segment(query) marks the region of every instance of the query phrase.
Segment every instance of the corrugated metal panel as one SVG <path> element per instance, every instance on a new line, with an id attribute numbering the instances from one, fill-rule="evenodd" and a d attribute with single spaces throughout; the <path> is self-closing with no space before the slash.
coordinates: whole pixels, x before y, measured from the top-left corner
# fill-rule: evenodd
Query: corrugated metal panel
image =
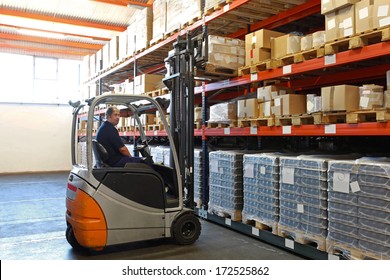
<path id="1" fill-rule="evenodd" d="M 19 1 L 11 0 L 2 0 L 1 3 L 2 7 L 17 10 L 45 15 L 63 17 L 86 20 L 93 22 L 121 26 L 127 26 L 130 18 L 136 9 L 90 1 L 70 0 L 17 0 Z"/>

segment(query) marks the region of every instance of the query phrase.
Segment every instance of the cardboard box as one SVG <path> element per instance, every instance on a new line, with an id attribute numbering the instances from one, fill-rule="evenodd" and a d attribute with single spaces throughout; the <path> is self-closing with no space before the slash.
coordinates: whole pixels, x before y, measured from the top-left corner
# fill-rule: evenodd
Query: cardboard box
<path id="1" fill-rule="evenodd" d="M 390 92 L 389 90 L 385 90 L 387 91 L 384 91 L 384 105 L 386 109 L 390 109 Z"/>
<path id="2" fill-rule="evenodd" d="M 285 94 L 287 95 L 282 95 L 275 98 L 274 101 L 274 105 L 272 109 L 273 113 L 277 116 L 290 115 L 302 114 L 306 112 L 306 96 L 304 95 L 292 94 Z"/>
<path id="3" fill-rule="evenodd" d="M 271 38 L 274 38 L 279 37 L 285 35 L 285 33 L 278 32 L 270 30 L 264 29 L 263 29 L 247 34 L 245 37 L 245 42 L 246 50 L 263 48 L 270 49 L 271 47 Z"/>
<path id="4" fill-rule="evenodd" d="M 270 101 L 268 101 L 259 103 L 259 118 L 264 118 L 273 116 L 271 109 L 274 105 L 274 101 L 272 100 Z"/>
<path id="5" fill-rule="evenodd" d="M 226 68 L 235 70 L 244 65 L 245 55 L 245 42 L 242 40 L 219 36 L 209 35 L 208 40 L 208 62 L 218 67 Z"/>
<path id="6" fill-rule="evenodd" d="M 156 115 L 154 114 L 142 114 L 140 117 L 140 118 L 142 125 L 151 125 L 156 124 Z"/>
<path id="7" fill-rule="evenodd" d="M 163 38 L 164 34 L 166 33 L 167 27 L 167 0 L 154 0 L 153 3 L 153 33 L 152 38 L 154 39 Z"/>
<path id="8" fill-rule="evenodd" d="M 369 85 L 364 85 L 361 87 L 359 87 L 359 94 L 360 98 L 359 101 L 359 105 L 360 109 L 367 109 L 382 108 L 384 104 L 384 95 L 383 86 L 368 84 Z"/>
<path id="9" fill-rule="evenodd" d="M 141 74 L 143 75 L 136 76 L 134 80 L 134 94 L 142 94 L 157 89 L 163 77 L 162 75 L 145 74 Z"/>
<path id="10" fill-rule="evenodd" d="M 325 31 L 317 31 L 312 34 L 313 42 L 313 48 L 318 48 L 323 47 L 326 41 L 326 35 Z"/>
<path id="11" fill-rule="evenodd" d="M 115 63 L 119 58 L 119 36 L 113 36 L 109 43 L 110 50 L 109 51 L 109 64 L 111 65 Z"/>
<path id="12" fill-rule="evenodd" d="M 355 11 L 356 29 L 356 33 L 359 33 L 371 30 L 373 29 L 374 23 L 373 10 L 374 0 L 363 0 L 355 4 Z"/>
<path id="13" fill-rule="evenodd" d="M 101 49 L 97 51 L 95 57 L 96 66 L 95 70 L 96 72 L 94 73 L 97 73 L 104 68 L 102 68 L 103 65 L 102 64 L 103 50 Z"/>
<path id="14" fill-rule="evenodd" d="M 287 34 L 282 36 L 274 38 L 271 39 L 271 58 L 274 59 L 280 58 L 290 54 L 293 54 L 300 51 L 301 43 L 300 44 L 301 38 L 301 36 L 294 35 L 290 34 Z"/>
<path id="15" fill-rule="evenodd" d="M 223 103 L 222 103 L 210 106 L 210 117 L 209 122 L 229 122 L 237 119 L 237 103 L 235 102 L 225 102 Z"/>
<path id="16" fill-rule="evenodd" d="M 110 42 L 109 42 L 105 44 L 102 49 L 102 69 L 107 69 L 110 65 L 110 60 L 109 62 L 110 56 Z"/>
<path id="17" fill-rule="evenodd" d="M 309 114 L 317 112 L 320 112 L 322 108 L 321 100 L 321 96 L 318 96 L 314 94 L 307 94 L 306 97 L 306 112 Z"/>
<path id="18" fill-rule="evenodd" d="M 336 10 L 343 7 L 349 6 L 356 3 L 360 1 L 361 0 L 321 0 L 321 13 L 323 14 L 327 14 Z"/>
<path id="19" fill-rule="evenodd" d="M 275 85 L 269 85 L 271 86 L 259 87 L 257 90 L 257 98 L 259 102 L 269 101 L 280 95 L 294 93 L 294 92 L 292 89 Z"/>
<path id="20" fill-rule="evenodd" d="M 305 51 L 309 50 L 313 48 L 313 38 L 312 34 L 311 34 L 301 37 L 301 51 Z"/>
<path id="21" fill-rule="evenodd" d="M 202 120 L 202 107 L 196 107 L 194 110 L 194 119 L 195 121 Z"/>
<path id="22" fill-rule="evenodd" d="M 271 38 L 278 37 L 284 35 L 284 33 L 263 29 L 254 32 L 246 35 L 245 38 L 245 65 L 248 66 L 267 60 L 271 58 Z"/>
<path id="23" fill-rule="evenodd" d="M 128 45 L 127 30 L 126 30 L 120 34 L 119 37 L 119 47 L 118 45 L 119 51 L 118 49 L 119 55 L 119 60 L 121 60 L 127 57 L 128 55 L 128 48 L 127 50 Z"/>
<path id="24" fill-rule="evenodd" d="M 355 13 L 354 6 L 349 6 L 344 8 L 343 8 L 331 13 L 325 15 L 326 39 L 327 42 L 333 41 L 337 39 L 355 35 Z"/>
<path id="25" fill-rule="evenodd" d="M 374 1 L 373 12 L 374 19 L 373 22 L 373 28 L 381 28 L 390 25 L 390 2 L 387 0 L 376 0 Z"/>
<path id="26" fill-rule="evenodd" d="M 390 90 L 390 71 L 389 69 L 386 73 L 387 88 L 387 90 Z"/>
<path id="27" fill-rule="evenodd" d="M 321 88 L 322 106 L 322 112 L 333 111 L 353 111 L 359 109 L 359 86 L 343 85 L 339 85 L 335 86 L 325 87 Z"/>
<path id="28" fill-rule="evenodd" d="M 250 119 L 257 118 L 258 116 L 258 102 L 257 98 L 253 98 L 251 99 L 239 100 L 237 106 L 237 114 L 239 119 L 242 118 Z"/>

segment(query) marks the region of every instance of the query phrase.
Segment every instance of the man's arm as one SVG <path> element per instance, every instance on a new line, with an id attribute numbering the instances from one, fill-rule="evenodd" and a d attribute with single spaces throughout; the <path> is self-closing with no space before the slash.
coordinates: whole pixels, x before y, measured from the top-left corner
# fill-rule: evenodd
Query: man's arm
<path id="1" fill-rule="evenodd" d="M 129 151 L 126 146 L 122 146 L 124 147 L 119 148 L 119 152 L 123 155 L 129 157 L 131 157 L 131 155 Z"/>

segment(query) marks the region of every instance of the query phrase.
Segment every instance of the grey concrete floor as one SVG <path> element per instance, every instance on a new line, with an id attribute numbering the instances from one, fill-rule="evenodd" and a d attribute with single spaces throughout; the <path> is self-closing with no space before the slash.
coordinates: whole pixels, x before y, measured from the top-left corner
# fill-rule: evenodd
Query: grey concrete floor
<path id="1" fill-rule="evenodd" d="M 75 252 L 65 240 L 65 192 L 68 173 L 63 171 L 56 173 L 34 174 L 0 175 L 0 260 L 80 260 L 84 259 L 93 260 L 125 260 L 130 259 L 161 260 L 168 259 L 187 260 L 191 259 L 196 260 L 206 259 L 213 260 L 233 259 L 238 260 L 298 260 L 303 258 L 283 250 L 208 221 L 202 220 L 202 232 L 200 238 L 195 244 L 187 246 L 175 245 L 168 239 L 140 242 L 107 248 L 101 252 Z"/>

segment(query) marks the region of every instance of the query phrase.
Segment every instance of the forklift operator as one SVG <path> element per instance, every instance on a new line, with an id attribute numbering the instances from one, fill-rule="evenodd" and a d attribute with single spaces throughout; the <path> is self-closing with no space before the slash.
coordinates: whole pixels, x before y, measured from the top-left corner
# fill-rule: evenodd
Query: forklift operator
<path id="1" fill-rule="evenodd" d="M 123 143 L 115 126 L 119 123 L 120 116 L 120 112 L 118 108 L 113 106 L 114 107 L 109 107 L 106 111 L 106 120 L 99 128 L 96 136 L 96 140 L 106 149 L 108 154 L 108 158 L 107 162 L 110 166 L 115 167 L 124 167 L 128 162 L 137 163 L 141 162 L 141 158 L 136 157 L 132 157 L 128 149 Z"/>

